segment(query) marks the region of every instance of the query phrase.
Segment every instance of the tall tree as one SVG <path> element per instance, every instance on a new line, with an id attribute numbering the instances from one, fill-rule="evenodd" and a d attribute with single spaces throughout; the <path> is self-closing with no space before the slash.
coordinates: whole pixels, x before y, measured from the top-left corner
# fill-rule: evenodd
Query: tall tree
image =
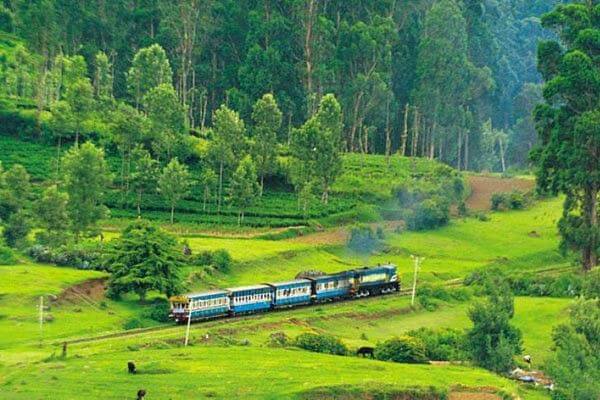
<path id="1" fill-rule="evenodd" d="M 600 187 L 600 74 L 597 39 L 600 34 L 600 21 L 597 17 L 598 6 L 592 0 L 584 3 L 560 5 L 553 11 L 545 15 L 542 20 L 544 26 L 555 31 L 559 36 L 562 42 L 550 41 L 540 43 L 538 50 L 539 68 L 546 82 L 543 91 L 545 102 L 536 109 L 536 118 L 541 144 L 533 156 L 537 164 L 538 187 L 542 190 L 556 193 L 561 192 L 566 195 L 562 217 L 559 223 L 563 249 L 580 250 L 583 268 L 588 271 L 598 264 L 598 256 L 600 249 L 599 199 Z"/>
<path id="2" fill-rule="evenodd" d="M 105 101 L 113 97 L 113 86 L 114 82 L 113 73 L 113 67 L 109 60 L 108 56 L 103 52 L 99 51 L 94 58 L 94 80 L 93 78 L 94 93 L 97 98 Z"/>
<path id="3" fill-rule="evenodd" d="M 223 184 L 224 178 L 230 171 L 234 169 L 246 150 L 246 139 L 245 134 L 246 130 L 244 122 L 240 117 L 238 113 L 223 105 L 214 113 L 213 124 L 213 139 L 210 144 L 209 151 L 209 156 L 218 171 L 218 211 L 220 214 L 223 194 Z"/>
<path id="4" fill-rule="evenodd" d="M 254 106 L 252 117 L 254 123 L 253 132 L 253 147 L 252 151 L 258 173 L 260 177 L 260 196 L 262 196 L 264 189 L 264 177 L 273 171 L 275 164 L 277 152 L 276 150 L 277 134 L 281 126 L 282 120 L 282 114 L 272 94 L 265 94 L 262 98 L 257 101 Z"/>
<path id="5" fill-rule="evenodd" d="M 238 208 L 238 225 L 243 223 L 246 211 L 248 207 L 252 206 L 255 202 L 260 190 L 257 180 L 257 174 L 255 165 L 250 156 L 248 154 L 239 164 L 237 168 L 233 173 L 229 189 L 229 200 L 231 204 Z"/>
<path id="6" fill-rule="evenodd" d="M 124 195 L 129 188 L 129 179 L 130 181 L 132 151 L 136 143 L 140 143 L 147 135 L 149 128 L 149 124 L 145 116 L 134 108 L 121 102 L 113 114 L 113 122 L 111 128 L 113 139 L 121 153 L 121 188 Z"/>
<path id="7" fill-rule="evenodd" d="M 104 157 L 104 151 L 90 142 L 86 142 L 82 145 L 71 148 L 65 155 L 63 160 L 64 186 L 69 198 L 68 211 L 71 222 L 71 229 L 74 233 L 77 241 L 82 233 L 95 233 L 97 222 L 107 215 L 108 210 L 103 203 L 104 195 L 112 179 Z"/>
<path id="8" fill-rule="evenodd" d="M 164 83 L 150 89 L 143 99 L 144 108 L 151 123 L 151 127 L 155 152 L 159 155 L 164 155 L 168 161 L 174 154 L 178 144 L 183 141 L 183 134 L 185 126 L 185 112 L 178 99 L 175 91 L 172 85 Z"/>
<path id="9" fill-rule="evenodd" d="M 138 216 L 139 218 L 141 215 L 141 207 L 143 199 L 143 195 L 152 191 L 156 191 L 157 178 L 159 166 L 157 161 L 151 157 L 150 153 L 140 145 L 138 145 L 132 150 L 133 168 L 131 175 L 131 185 L 136 194 L 136 205 Z"/>
<path id="10" fill-rule="evenodd" d="M 189 193 L 189 189 L 191 185 L 190 176 L 188 169 L 185 165 L 180 163 L 175 157 L 169 163 L 163 170 L 158 179 L 158 185 L 159 191 L 168 203 L 170 207 L 170 221 L 172 225 L 174 222 L 174 213 L 177 203 Z"/>
<path id="11" fill-rule="evenodd" d="M 154 44 L 148 47 L 140 49 L 135 55 L 127 75 L 127 84 L 129 93 L 138 109 L 147 92 L 153 88 L 162 84 L 172 84 L 172 72 L 166 52 L 159 44 Z"/>
<path id="12" fill-rule="evenodd" d="M 67 238 L 66 233 L 70 224 L 68 212 L 68 203 L 69 199 L 67 194 L 58 190 L 57 185 L 52 185 L 44 190 L 40 199 L 36 201 L 34 209 L 36 214 L 37 220 L 44 231 L 37 233 L 36 238 L 39 242 L 56 246 L 65 243 Z"/>
<path id="13" fill-rule="evenodd" d="M 75 144 L 78 145 L 83 123 L 89 118 L 94 106 L 93 91 L 92 85 L 87 78 L 78 80 L 68 87 L 65 96 L 65 100 L 69 106 L 75 126 Z"/>

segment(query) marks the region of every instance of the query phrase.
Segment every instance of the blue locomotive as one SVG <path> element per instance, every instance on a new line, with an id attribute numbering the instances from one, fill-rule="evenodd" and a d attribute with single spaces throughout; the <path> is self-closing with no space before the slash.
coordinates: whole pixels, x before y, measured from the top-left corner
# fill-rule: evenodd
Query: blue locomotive
<path id="1" fill-rule="evenodd" d="M 318 303 L 386 294 L 399 291 L 400 287 L 396 266 L 392 265 L 380 265 L 375 267 L 355 269 L 332 274 L 313 277 L 308 277 L 285 282 L 263 284 L 175 296 L 170 298 L 171 312 L 171 318 L 178 323 L 183 323 L 189 320 L 198 321 L 228 316 L 232 316 L 264 312 L 275 309 L 287 308 Z"/>

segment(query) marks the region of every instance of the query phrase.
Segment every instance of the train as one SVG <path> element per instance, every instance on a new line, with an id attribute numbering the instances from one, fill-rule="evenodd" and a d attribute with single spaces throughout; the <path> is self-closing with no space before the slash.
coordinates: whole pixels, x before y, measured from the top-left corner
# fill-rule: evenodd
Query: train
<path id="1" fill-rule="evenodd" d="M 178 324 L 271 311 L 277 309 L 290 308 L 335 301 L 387 294 L 399 291 L 400 287 L 396 265 L 388 264 L 342 271 L 337 273 L 315 276 L 304 276 L 290 281 L 282 282 L 268 283 L 174 296 L 169 299 L 170 305 L 170 318 Z"/>

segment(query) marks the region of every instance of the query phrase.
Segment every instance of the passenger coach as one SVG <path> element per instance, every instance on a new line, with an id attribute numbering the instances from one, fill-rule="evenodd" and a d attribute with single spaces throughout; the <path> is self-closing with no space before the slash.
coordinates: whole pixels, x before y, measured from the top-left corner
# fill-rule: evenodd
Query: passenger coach
<path id="1" fill-rule="evenodd" d="M 263 312 L 276 309 L 354 298 L 385 294 L 397 291 L 401 288 L 396 268 L 393 264 L 370 268 L 366 267 L 327 275 L 276 283 L 269 283 L 172 297 L 170 301 L 171 305 L 171 318 L 180 323 L 197 320 L 204 320 L 227 316 L 231 316 Z"/>

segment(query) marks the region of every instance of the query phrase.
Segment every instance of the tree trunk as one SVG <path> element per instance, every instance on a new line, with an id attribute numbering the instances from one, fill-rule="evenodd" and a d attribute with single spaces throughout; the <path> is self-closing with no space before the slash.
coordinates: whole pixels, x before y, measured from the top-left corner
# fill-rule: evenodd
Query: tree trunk
<path id="1" fill-rule="evenodd" d="M 498 142 L 500 151 L 501 159 L 502 172 L 504 173 L 506 172 L 505 155 L 504 145 L 502 140 L 499 140 Z"/>
<path id="2" fill-rule="evenodd" d="M 406 154 L 406 146 L 408 135 L 408 124 L 409 110 L 409 106 L 408 102 L 405 106 L 404 117 L 404 128 L 402 136 L 401 147 L 401 156 L 405 156 Z"/>
<path id="3" fill-rule="evenodd" d="M 419 139 L 419 114 L 418 109 L 415 109 L 414 114 L 413 132 L 412 143 L 412 147 L 411 156 L 416 158 L 417 154 Z"/>
<path id="4" fill-rule="evenodd" d="M 457 170 L 460 171 L 461 169 L 462 159 L 461 161 L 462 153 L 462 131 L 463 130 L 459 129 L 458 134 L 457 153 Z"/>
<path id="5" fill-rule="evenodd" d="M 171 211 L 170 220 L 172 226 L 174 222 L 174 211 L 175 207 L 174 204 L 171 204 Z"/>
<path id="6" fill-rule="evenodd" d="M 386 107 L 386 127 L 385 134 L 386 132 L 385 151 L 386 162 L 389 167 L 389 165 L 391 152 L 391 135 L 390 112 L 390 105 L 391 101 L 388 95 L 388 99 Z"/>
<path id="7" fill-rule="evenodd" d="M 56 182 L 58 185 L 58 181 L 60 180 L 60 165 L 61 159 L 60 157 L 61 153 L 62 137 L 59 133 L 58 139 L 57 150 L 57 156 L 56 175 Z"/>
<path id="8" fill-rule="evenodd" d="M 203 203 L 203 210 L 205 213 L 206 209 L 208 194 L 208 186 L 205 186 L 204 190 Z"/>
<path id="9" fill-rule="evenodd" d="M 259 197 L 261 197 L 263 196 L 264 186 L 264 174 L 262 173 L 261 172 L 260 185 Z"/>
<path id="10" fill-rule="evenodd" d="M 598 220 L 598 190 L 595 188 L 586 187 L 584 195 L 584 211 L 585 224 L 590 230 L 588 242 L 584 244 L 582 251 L 583 267 L 585 271 L 589 271 L 597 265 L 598 265 L 597 249 L 598 245 L 597 240 L 597 233 L 599 221 Z"/>
<path id="11" fill-rule="evenodd" d="M 137 213 L 139 219 L 141 216 L 141 211 L 142 193 L 142 189 L 138 190 L 137 208 Z"/>
<path id="12" fill-rule="evenodd" d="M 316 0 L 307 0 L 308 6 L 305 23 L 304 51 L 305 53 L 306 77 L 306 90 L 308 102 L 308 116 L 313 114 L 315 107 L 316 99 L 313 98 L 313 46 L 313 32 L 316 10 Z"/>
<path id="13" fill-rule="evenodd" d="M 430 139 L 429 148 L 429 159 L 433 161 L 435 154 L 435 136 L 436 124 L 434 121 L 433 124 L 431 128 L 430 136 L 429 141 Z"/>
<path id="14" fill-rule="evenodd" d="M 467 131 L 465 132 L 464 153 L 464 170 L 468 170 L 469 168 L 469 132 Z"/>
<path id="15" fill-rule="evenodd" d="M 218 207 L 217 211 L 220 216 L 221 208 L 222 191 L 223 179 L 223 162 L 220 163 L 219 172 L 219 184 L 218 203 Z"/>

